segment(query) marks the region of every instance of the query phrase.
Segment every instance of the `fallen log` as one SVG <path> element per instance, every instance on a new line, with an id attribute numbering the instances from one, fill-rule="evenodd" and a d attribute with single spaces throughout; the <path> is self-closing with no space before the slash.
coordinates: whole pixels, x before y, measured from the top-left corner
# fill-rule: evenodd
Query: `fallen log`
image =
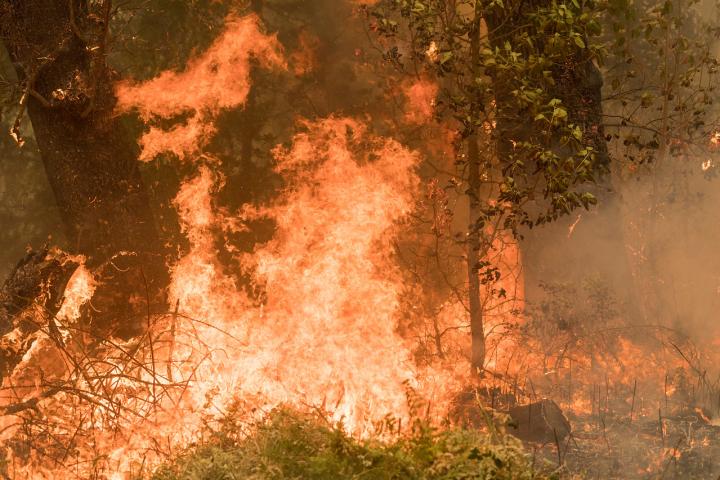
<path id="1" fill-rule="evenodd" d="M 0 383 L 12 373 L 35 342 L 38 333 L 44 328 L 49 331 L 53 330 L 53 319 L 62 304 L 65 287 L 74 272 L 81 263 L 78 259 L 58 249 L 51 249 L 46 246 L 39 250 L 30 250 L 24 258 L 17 264 L 0 289 Z"/>

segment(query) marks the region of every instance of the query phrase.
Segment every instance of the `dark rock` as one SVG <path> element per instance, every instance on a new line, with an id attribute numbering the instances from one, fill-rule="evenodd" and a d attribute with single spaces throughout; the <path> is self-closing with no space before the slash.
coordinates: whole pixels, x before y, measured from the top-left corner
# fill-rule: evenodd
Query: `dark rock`
<path id="1" fill-rule="evenodd" d="M 543 443 L 561 441 L 567 437 L 571 431 L 570 425 L 559 406 L 552 400 L 545 399 L 529 404 L 516 406 L 507 411 L 512 420 L 509 425 L 508 432 L 522 440 Z"/>

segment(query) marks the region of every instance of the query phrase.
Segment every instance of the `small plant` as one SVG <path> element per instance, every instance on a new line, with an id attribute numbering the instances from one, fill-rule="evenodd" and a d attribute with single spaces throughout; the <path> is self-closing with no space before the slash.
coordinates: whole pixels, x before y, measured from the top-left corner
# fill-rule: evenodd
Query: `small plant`
<path id="1" fill-rule="evenodd" d="M 543 480 L 559 478 L 557 474 L 544 471 L 523 449 L 519 441 L 502 433 L 495 432 L 491 435 L 481 431 L 451 428 L 439 430 L 423 422 L 415 422 L 409 432 L 384 441 L 372 438 L 360 440 L 347 435 L 340 424 L 333 424 L 321 415 L 303 413 L 285 408 L 278 408 L 253 427 L 249 435 L 235 435 L 236 423 L 230 420 L 211 435 L 206 443 L 195 446 L 155 472 L 152 480 L 210 480 L 251 479 L 255 480 L 286 479 L 333 480 L 339 479 L 406 480 L 474 479 Z"/>

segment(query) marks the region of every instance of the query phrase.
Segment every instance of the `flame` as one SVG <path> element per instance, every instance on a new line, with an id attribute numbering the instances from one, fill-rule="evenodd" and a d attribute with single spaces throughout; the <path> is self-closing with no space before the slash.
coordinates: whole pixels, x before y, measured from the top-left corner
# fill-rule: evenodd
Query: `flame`
<path id="1" fill-rule="evenodd" d="M 714 132 L 710 137 L 710 141 L 711 145 L 716 147 L 719 146 L 720 146 L 720 132 Z"/>
<path id="2" fill-rule="evenodd" d="M 426 79 L 420 79 L 407 84 L 402 88 L 407 101 L 405 120 L 409 123 L 414 124 L 421 124 L 431 119 L 434 113 L 435 107 L 435 101 L 438 94 L 439 88 L 436 83 Z"/>
<path id="3" fill-rule="evenodd" d="M 263 67 L 286 68 L 281 46 L 276 37 L 262 33 L 258 15 L 241 16 L 231 15 L 226 18 L 224 32 L 203 54 L 191 60 L 183 72 L 167 71 L 155 78 L 139 84 L 131 81 L 122 81 L 116 86 L 117 108 L 119 112 L 137 111 L 145 122 L 168 119 L 182 115 L 189 116 L 185 123 L 167 130 L 154 126 L 140 141 L 142 147 L 141 160 L 148 161 L 163 151 L 170 151 L 182 159 L 199 151 L 214 131 L 213 122 L 222 111 L 244 105 L 250 90 L 251 59 L 256 58 Z"/>
<path id="4" fill-rule="evenodd" d="M 168 130 L 151 126 L 148 132 L 143 135 L 139 141 L 141 149 L 140 160 L 149 161 L 163 153 L 168 152 L 182 159 L 189 158 L 201 148 L 200 142 L 205 142 L 217 132 L 214 125 L 194 116 L 185 123 L 173 126 Z"/>
<path id="5" fill-rule="evenodd" d="M 426 57 L 432 62 L 434 63 L 438 61 L 439 59 L 439 50 L 436 42 L 432 40 L 426 51 L 425 52 Z"/>
<path id="6" fill-rule="evenodd" d="M 282 403 L 332 406 L 334 418 L 342 418 L 350 431 L 362 432 L 387 413 L 402 415 L 406 408 L 406 384 L 419 385 L 409 352 L 395 333 L 400 275 L 392 260 L 392 239 L 402 218 L 412 210 L 419 182 L 415 170 L 419 156 L 394 141 L 369 135 L 361 122 L 345 118 L 330 118 L 316 122 L 304 121 L 290 148 L 275 149 L 276 171 L 286 179 L 287 187 L 277 204 L 260 208 L 247 207 L 234 219 L 213 206 L 213 195 L 225 182 L 212 168 L 212 160 L 201 158 L 197 174 L 184 183 L 174 202 L 192 248 L 172 269 L 171 303 L 179 305 L 180 315 L 192 324 L 193 338 L 184 339 L 186 348 L 174 351 L 181 358 L 197 360 L 203 344 L 217 346 L 224 354 L 212 354 L 200 369 L 189 360 L 179 365 L 173 376 L 182 377 L 193 364 L 193 387 L 183 408 L 187 412 L 199 411 L 211 391 L 221 404 L 236 398 L 256 398 L 255 407 L 268 407 Z M 182 158 L 202 146 L 194 144 L 196 137 L 213 134 L 207 124 L 220 109 L 242 105 L 249 91 L 249 59 L 252 53 L 268 66 L 285 65 L 275 38 L 260 34 L 256 16 L 239 19 L 231 17 L 225 33 L 200 58 L 192 60 L 184 73 L 166 73 L 141 85 L 122 84 L 118 87 L 119 111 L 136 108 L 147 122 L 191 111 L 189 123 L 168 132 L 153 128 L 143 139 L 144 159 L 169 149 Z M 224 271 L 216 256 L 213 232 L 260 216 L 276 221 L 275 239 L 241 259 L 267 297 L 261 306 L 254 304 Z M 194 92 L 185 99 L 177 89 Z M 182 142 L 169 137 L 181 133 Z"/>
<path id="7" fill-rule="evenodd" d="M 290 59 L 293 67 L 293 71 L 296 76 L 301 76 L 309 74 L 316 68 L 318 60 L 318 51 L 320 47 L 320 39 L 315 35 L 310 32 L 303 30 L 298 37 L 299 48 L 292 54 Z"/>
<path id="8" fill-rule="evenodd" d="M 197 176 L 184 182 L 174 201 L 181 220 L 181 227 L 191 244 L 190 252 L 179 260 L 172 269 L 172 281 L 169 289 L 171 304 L 180 303 L 187 314 L 195 318 L 227 320 L 238 317 L 247 303 L 246 299 L 240 295 L 234 280 L 225 274 L 215 255 L 213 228 L 223 221 L 222 216 L 214 210 L 212 203 L 212 194 L 222 185 L 223 179 L 218 175 L 213 173 L 206 164 L 199 168 Z"/>
<path id="9" fill-rule="evenodd" d="M 392 261 L 392 239 L 398 222 L 411 210 L 418 181 L 414 171 L 419 157 L 393 141 L 369 136 L 364 125 L 355 120 L 332 118 L 316 122 L 304 122 L 306 132 L 296 135 L 292 147 L 276 149 L 277 171 L 286 178 L 288 186 L 277 205 L 257 209 L 245 208 L 243 218 L 271 217 L 276 223 L 276 237 L 244 260 L 254 265 L 255 282 L 263 286 L 268 300 L 260 307 L 254 307 L 229 279 L 223 276 L 214 257 L 210 227 L 220 216 L 211 207 L 212 174 L 205 168 L 185 185 L 175 201 L 193 248 L 175 267 L 171 291 L 187 314 L 200 317 L 241 340 L 249 348 L 226 350 L 227 359 L 214 359 L 213 374 L 195 384 L 198 391 L 222 391 L 226 402 L 235 396 L 254 395 L 264 399 L 263 407 L 284 403 L 334 406 L 334 418 L 343 419 L 350 431 L 363 431 L 385 414 L 402 412 L 406 409 L 405 383 L 415 378 L 410 357 L 394 330 L 398 311 L 399 274 Z M 206 342 L 215 346 L 228 343 L 223 334 L 213 330 Z M 358 156 L 354 149 L 366 141 L 374 147 Z"/>
<path id="10" fill-rule="evenodd" d="M 83 263 L 75 271 L 68 282 L 64 292 L 64 299 L 61 307 L 57 314 L 57 318 L 64 323 L 71 323 L 77 321 L 80 317 L 81 313 L 80 308 L 90 301 L 96 289 L 97 285 L 93 275 Z"/>
<path id="11" fill-rule="evenodd" d="M 10 376 L 3 379 L 0 391 L 0 407 L 4 407 L 17 402 L 25 401 L 35 396 L 42 391 L 45 382 L 63 378 L 67 371 L 66 360 L 46 331 L 41 330 L 34 335 L 34 341 Z M 67 341 L 71 334 L 65 326 L 74 323 L 80 318 L 82 306 L 89 302 L 96 289 L 97 284 L 92 274 L 84 264 L 84 257 L 80 256 L 69 257 L 69 261 L 76 261 L 80 264 L 73 273 L 66 286 L 62 305 L 55 317 L 55 322 L 59 323 L 59 330 L 63 339 Z M 17 342 L 28 341 L 18 332 L 13 332 Z M 7 430 L 3 429 L 5 439 L 15 431 L 11 429 Z M 0 425 L 7 426 L 6 418 L 1 418 Z"/>

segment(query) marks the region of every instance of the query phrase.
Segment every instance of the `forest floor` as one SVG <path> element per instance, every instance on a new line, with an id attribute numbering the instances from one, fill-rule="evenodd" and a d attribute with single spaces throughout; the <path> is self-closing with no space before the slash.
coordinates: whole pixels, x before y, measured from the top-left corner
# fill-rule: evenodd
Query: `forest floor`
<path id="1" fill-rule="evenodd" d="M 528 445 L 529 449 L 549 461 L 559 462 L 571 477 L 592 480 L 681 480 L 692 479 L 703 480 L 720 478 L 720 428 L 698 411 L 665 417 L 645 415 L 631 420 L 626 416 L 617 419 L 610 416 L 581 416 L 567 415 L 574 431 L 560 446 L 560 454 L 555 443 L 540 445 Z"/>

